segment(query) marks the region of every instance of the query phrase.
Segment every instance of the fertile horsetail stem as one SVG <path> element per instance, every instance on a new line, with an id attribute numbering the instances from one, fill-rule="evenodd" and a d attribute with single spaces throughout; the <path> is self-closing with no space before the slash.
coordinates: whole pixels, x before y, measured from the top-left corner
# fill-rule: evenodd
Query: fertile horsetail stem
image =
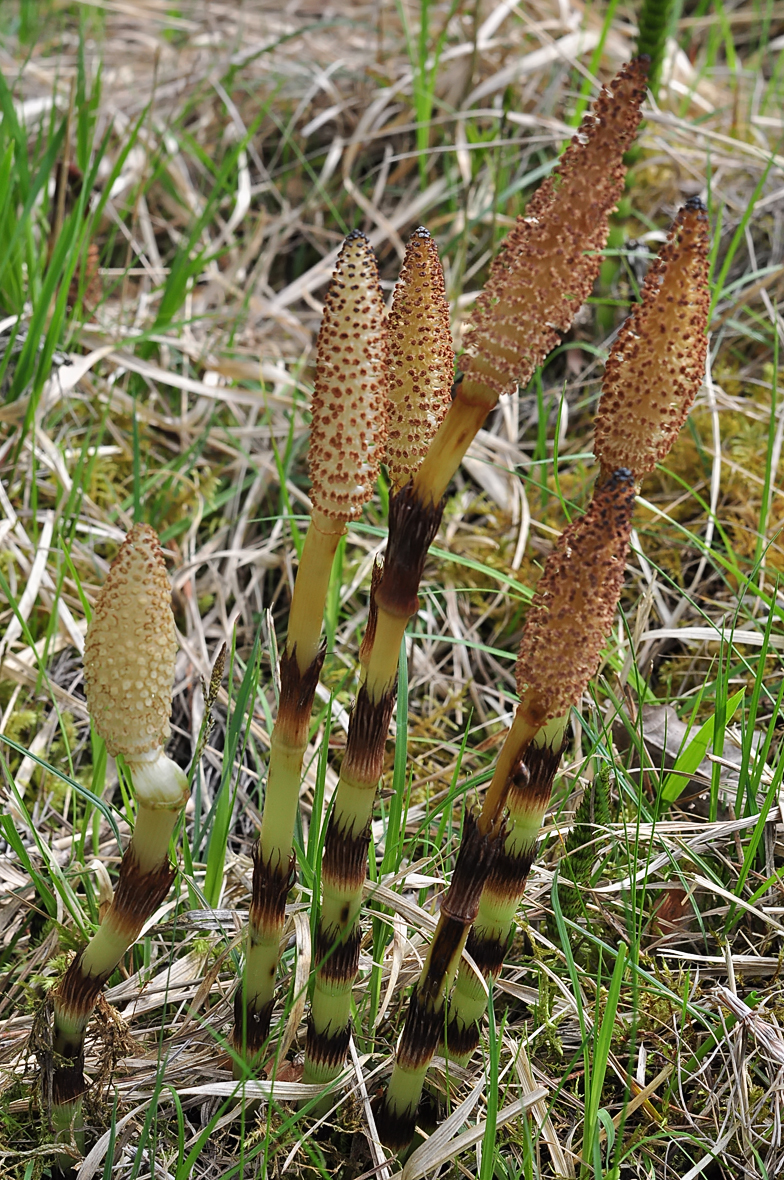
<path id="1" fill-rule="evenodd" d="M 703 206 L 696 197 L 679 213 L 664 248 L 652 266 L 643 289 L 642 303 L 636 306 L 617 337 L 607 365 L 596 428 L 596 452 L 602 463 L 602 478 L 621 465 L 632 470 L 637 483 L 668 453 L 703 377 L 708 305 L 707 263 L 708 245 L 707 220 Z M 566 720 L 564 716 L 540 730 L 522 761 L 528 776 L 518 775 L 508 797 L 508 815 L 504 849 L 491 871 L 466 948 L 485 979 L 498 977 L 514 923 L 514 915 L 523 893 L 560 756 L 560 739 Z M 463 959 L 449 1005 L 447 1050 L 451 1058 L 465 1064 L 479 1041 L 478 1021 L 486 1008 L 486 990 Z"/>
<path id="2" fill-rule="evenodd" d="M 670 451 L 704 378 L 707 343 L 706 329 L 710 300 L 708 285 L 708 224 L 706 210 L 699 198 L 693 198 L 680 210 L 662 250 L 651 265 L 642 290 L 642 301 L 636 305 L 617 336 L 607 362 L 595 427 L 595 454 L 601 465 L 601 480 L 619 466 L 629 467 L 638 482 Z"/>
<path id="3" fill-rule="evenodd" d="M 110 755 L 125 757 L 136 795 L 137 813 L 133 837 L 124 855 L 113 901 L 94 937 L 72 962 L 54 993 L 54 1046 L 53 1101 L 55 1123 L 63 1129 L 76 1115 L 85 1088 L 83 1043 L 86 1026 L 101 989 L 146 922 L 166 897 L 174 876 L 168 853 L 172 833 L 188 794 L 187 778 L 162 749 L 170 734 L 169 722 L 177 645 L 169 581 L 156 533 L 147 525 L 135 525 L 123 542 L 100 592 L 85 640 L 85 687 L 89 714 Z"/>
<path id="4" fill-rule="evenodd" d="M 383 565 L 374 569 L 368 624 L 360 653 L 362 680 L 350 723 L 346 751 L 326 835 L 322 868 L 322 901 L 315 952 L 317 966 L 307 1039 L 304 1080 L 324 1084 L 340 1073 L 346 1055 L 352 989 L 358 970 L 360 939 L 359 911 L 366 872 L 371 820 L 394 701 L 399 650 L 408 620 L 418 609 L 418 591 L 427 552 L 440 524 L 441 504 L 423 503 L 414 492 L 409 478 L 414 475 L 446 409 L 453 376 L 453 354 L 443 276 L 437 250 L 428 232 L 419 228 L 409 242 L 390 318 L 390 428 L 387 462 L 393 486 L 389 512 L 389 538 Z"/>
<path id="5" fill-rule="evenodd" d="M 444 279 L 436 245 L 426 228 L 418 227 L 409 240 L 389 319 L 389 385 L 390 415 L 386 462 L 393 485 L 397 490 L 417 471 L 425 456 L 435 433 L 448 411 L 454 377 L 454 355 L 451 338 L 449 305 L 446 298 Z"/>
<path id="6" fill-rule="evenodd" d="M 511 791 L 524 789 L 529 774 L 523 762 L 532 743 L 547 723 L 562 717 L 577 703 L 598 665 L 602 647 L 610 631 L 622 584 L 634 499 L 633 478 L 628 470 L 620 470 L 597 492 L 586 514 L 567 528 L 548 559 L 527 618 L 516 668 L 517 686 L 521 699 L 477 822 L 468 814 L 451 884 L 441 904 L 439 920 L 420 979 L 415 986 L 389 1086 L 376 1118 L 380 1138 L 387 1146 L 400 1151 L 413 1137 L 417 1109 L 427 1069 L 438 1045 L 444 1025 L 444 1007 L 470 928 L 477 916 L 484 886 L 504 852 L 504 811 Z"/>
<path id="7" fill-rule="evenodd" d="M 624 470 L 608 481 L 606 494 L 598 495 L 585 517 L 566 532 L 547 565 L 525 634 L 517 671 L 521 699 L 476 823 L 467 816 L 461 848 L 424 969 L 414 990 L 390 1085 L 377 1115 L 378 1132 L 386 1145 L 399 1149 L 411 1142 L 423 1080 L 443 1030 L 444 1006 L 470 928 L 478 913 L 483 887 L 503 846 L 504 812 L 511 789 L 525 782 L 524 756 L 546 723 L 564 715 L 579 698 L 596 667 L 620 592 L 634 496 L 632 476 Z M 623 188 L 623 156 L 638 128 L 648 60 L 638 59 L 628 64 L 601 94 L 549 180 L 540 189 L 506 240 L 468 326 L 464 378 L 457 386 L 453 403 L 414 479 L 412 493 L 424 503 L 438 502 L 479 428 L 501 394 L 526 381 L 569 326 L 598 274 L 610 215 Z"/>
<path id="8" fill-rule="evenodd" d="M 418 495 L 425 500 L 439 501 L 475 435 L 501 395 L 526 382 L 569 326 L 588 295 L 598 274 L 609 225 L 609 216 L 622 192 L 625 174 L 623 156 L 636 134 L 645 87 L 647 59 L 639 58 L 626 65 L 607 87 L 602 90 L 552 175 L 543 183 L 505 240 L 467 326 L 467 353 L 460 360 L 465 376 L 456 388 L 454 400 L 415 479 Z"/>
<path id="9" fill-rule="evenodd" d="M 254 864 L 244 982 L 235 995 L 234 1047 L 251 1062 L 261 1049 L 269 1033 L 280 943 L 285 917 L 285 901 L 294 876 L 293 836 L 312 705 L 324 656 L 320 633 L 334 555 L 347 522 L 357 517 L 373 492 L 385 443 L 387 415 L 387 353 L 385 315 L 375 258 L 366 237 L 355 231 L 348 236 L 339 255 L 327 295 L 319 334 L 309 459 L 313 508 L 294 588 L 285 650 L 280 660 L 281 688 L 277 718 L 273 729 L 260 837 L 253 853 Z"/>
<path id="10" fill-rule="evenodd" d="M 357 518 L 373 493 L 387 436 L 387 336 L 384 307 L 375 257 L 366 237 L 356 230 L 349 234 L 338 257 L 326 299 L 318 340 L 309 459 L 313 511 L 291 604 L 286 651 L 290 656 L 296 647 L 299 670 L 303 675 L 318 652 L 323 610 L 335 550 L 347 522 Z"/>

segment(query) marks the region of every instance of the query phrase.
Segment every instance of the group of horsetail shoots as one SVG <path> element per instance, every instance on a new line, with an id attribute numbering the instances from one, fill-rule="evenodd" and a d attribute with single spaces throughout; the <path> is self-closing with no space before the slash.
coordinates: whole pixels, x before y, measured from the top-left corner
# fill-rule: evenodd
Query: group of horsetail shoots
<path id="1" fill-rule="evenodd" d="M 361 909 L 375 805 L 395 698 L 401 642 L 418 606 L 418 590 L 429 548 L 438 531 L 448 487 L 472 441 L 501 396 L 526 385 L 592 291 L 625 177 L 624 157 L 638 132 L 648 62 L 638 57 L 604 87 L 560 161 L 510 231 L 468 321 L 457 381 L 443 273 L 434 241 L 422 227 L 411 236 L 389 316 L 383 302 L 374 254 L 362 233 L 350 233 L 339 255 L 325 303 L 318 341 L 309 457 L 312 511 L 293 590 L 286 640 L 279 662 L 280 696 L 271 739 L 260 833 L 256 842 L 244 963 L 235 995 L 232 1043 L 237 1078 L 262 1069 L 274 1055 L 269 1041 L 287 898 L 295 878 L 294 836 L 312 708 L 326 649 L 320 633 L 339 540 L 373 495 L 382 461 L 390 480 L 388 543 L 373 572 L 367 626 L 358 655 L 355 700 L 324 842 L 303 1080 L 326 1087 L 341 1074 L 349 1047 L 352 997 L 362 941 Z M 641 480 L 671 448 L 702 380 L 706 354 L 708 233 L 706 211 L 696 198 L 682 208 L 608 359 L 595 428 L 595 456 L 601 468 L 591 504 L 563 532 L 548 558 L 526 618 L 516 668 L 519 702 L 477 815 L 466 809 L 459 854 L 420 977 L 413 989 L 388 1088 L 374 1106 L 381 1143 L 402 1153 L 415 1135 L 417 1111 L 428 1068 L 437 1050 L 465 1065 L 478 1046 L 489 985 L 501 971 L 563 749 L 570 716 L 599 665 L 622 589 L 635 497 Z M 85 649 L 85 681 L 90 715 L 110 754 L 123 756 L 134 788 L 138 811 L 113 902 L 94 938 L 72 962 L 54 994 L 53 1122 L 61 1130 L 77 1123 L 84 1079 L 84 1029 L 103 985 L 167 894 L 174 876 L 168 848 L 189 791 L 185 775 L 166 755 L 176 642 L 168 579 L 156 536 L 148 525 L 135 525 L 121 547 L 96 604 Z"/>

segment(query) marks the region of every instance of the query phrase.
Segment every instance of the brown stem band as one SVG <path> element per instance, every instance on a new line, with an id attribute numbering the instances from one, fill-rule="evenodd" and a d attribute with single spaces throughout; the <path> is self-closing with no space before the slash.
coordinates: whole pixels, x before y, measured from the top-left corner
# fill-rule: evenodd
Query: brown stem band
<path id="1" fill-rule="evenodd" d="M 467 1058 L 473 1055 L 478 1047 L 480 1039 L 479 1025 L 477 1021 L 472 1021 L 466 1025 L 462 1024 L 458 1019 L 453 1018 L 448 1023 L 444 1040 L 445 1047 L 452 1058 Z"/>
<path id="2" fill-rule="evenodd" d="M 315 695 L 326 652 L 326 645 L 323 643 L 316 656 L 304 672 L 300 672 L 297 660 L 297 648 L 295 644 L 290 654 L 285 651 L 280 655 L 279 663 L 280 679 L 280 694 L 276 726 L 290 745 L 303 745 L 307 742 L 310 719 Z"/>
<path id="3" fill-rule="evenodd" d="M 55 1065 L 52 1076 L 52 1106 L 63 1106 L 77 1101 L 87 1091 L 88 1087 L 84 1074 L 84 1057 L 83 1046 L 72 1059 L 67 1052 L 60 1052 L 61 1058 L 68 1060 L 69 1064 Z"/>
<path id="4" fill-rule="evenodd" d="M 420 981 L 414 994 L 428 1004 L 443 1004 L 444 992 L 451 972 L 456 968 L 456 957 L 461 950 L 466 931 L 476 918 L 483 888 L 503 840 L 503 830 L 497 835 L 481 835 L 474 816 L 466 812 L 463 835 L 451 884 L 441 903 L 441 914 L 428 958 L 426 972 Z"/>
<path id="5" fill-rule="evenodd" d="M 267 1002 L 258 1010 L 251 1004 L 244 1001 L 241 986 L 235 992 L 233 1008 L 234 1022 L 234 1044 L 237 1049 L 241 1048 L 246 1060 L 252 1061 L 261 1051 L 269 1037 L 274 1006 L 274 1001 Z"/>
<path id="6" fill-rule="evenodd" d="M 268 933 L 274 930 L 282 930 L 285 920 L 285 911 L 286 899 L 295 879 L 295 857 L 293 853 L 285 864 L 277 863 L 273 865 L 263 860 L 258 842 L 253 849 L 252 897 L 249 912 L 249 922 L 252 938 L 254 931 L 263 931 Z"/>
<path id="7" fill-rule="evenodd" d="M 513 783 L 509 798 L 512 806 L 512 799 L 516 802 L 524 797 L 534 809 L 541 809 L 547 806 L 552 790 L 553 782 L 558 769 L 563 751 L 567 743 L 565 739 L 552 746 L 546 742 L 539 744 L 535 741 L 527 748 L 524 759 L 524 765 L 528 774 L 528 784 L 520 789 Z"/>
<path id="8" fill-rule="evenodd" d="M 131 840 L 121 863 L 117 886 L 110 911 L 104 921 L 111 919 L 116 931 L 126 937 L 129 944 L 136 940 L 144 924 L 164 901 L 174 880 L 175 870 L 167 858 L 156 870 L 141 874 L 133 840 Z"/>
<path id="9" fill-rule="evenodd" d="M 510 901 L 515 898 L 521 898 L 537 852 L 537 842 L 512 852 L 508 852 L 503 841 L 487 878 L 485 888 L 500 901 Z"/>
<path id="10" fill-rule="evenodd" d="M 351 819 L 344 822 L 333 811 L 329 821 L 324 846 L 322 865 L 322 878 L 334 889 L 338 889 L 342 892 L 357 891 L 363 886 L 367 870 L 367 859 L 371 833 L 369 824 L 355 836 L 350 829 Z"/>
<path id="11" fill-rule="evenodd" d="M 468 925 L 476 919 L 483 888 L 499 851 L 500 835 L 483 835 L 478 827 L 476 818 L 471 812 L 466 812 L 463 833 L 451 884 L 441 904 L 441 912 Z"/>
<path id="12" fill-rule="evenodd" d="M 410 1144 L 415 1134 L 417 1109 L 416 1105 L 401 1112 L 392 1110 L 386 1100 L 382 1099 L 374 1107 L 374 1118 L 380 1142 L 394 1154 L 398 1154 L 404 1151 Z"/>
<path id="13" fill-rule="evenodd" d="M 114 968 L 99 975 L 85 975 L 82 968 L 83 949 L 71 962 L 55 993 L 56 1006 L 59 1010 L 67 1013 L 71 1020 L 87 1020 L 106 981 Z M 67 1046 L 71 1038 L 57 1029 L 55 1050 L 65 1056 L 70 1056 Z M 82 1038 L 78 1039 L 80 1046 Z"/>
<path id="14" fill-rule="evenodd" d="M 357 922 L 348 933 L 335 927 L 324 927 L 320 924 L 316 935 L 315 954 L 319 977 L 327 984 L 348 984 L 355 978 L 358 969 L 361 940 L 361 930 Z"/>
<path id="15" fill-rule="evenodd" d="M 390 498 L 389 515 L 389 539 L 384 561 L 383 574 L 376 591 L 376 603 L 390 614 L 407 618 L 416 613 L 418 606 L 418 591 L 428 550 L 438 531 L 445 500 L 422 502 L 413 482 L 409 482 L 397 493 Z"/>
<path id="16" fill-rule="evenodd" d="M 487 980 L 490 976 L 494 979 L 500 974 L 509 944 L 509 939 L 506 934 L 502 937 L 482 936 L 474 929 L 470 932 L 466 945 L 466 950 L 476 964 L 482 975 Z"/>
<path id="17" fill-rule="evenodd" d="M 373 647 L 378 621 L 378 607 L 376 601 L 376 594 L 383 575 L 383 562 L 380 558 L 376 557 L 372 568 L 368 615 L 364 633 L 360 647 L 359 658 L 361 665 L 366 665 Z"/>
<path id="18" fill-rule="evenodd" d="M 375 791 L 383 772 L 385 746 L 395 700 L 396 692 L 393 687 L 376 701 L 372 700 L 364 684 L 359 690 L 350 721 L 341 777 L 353 783 L 365 785 Z"/>
<path id="19" fill-rule="evenodd" d="M 306 1058 L 311 1064 L 327 1071 L 340 1071 L 343 1067 L 348 1052 L 351 1028 L 350 1024 L 339 1030 L 333 1032 L 329 1025 L 326 1030 L 319 1032 L 315 1029 L 312 1019 L 309 1018 L 306 1041 Z"/>
<path id="20" fill-rule="evenodd" d="M 145 922 L 166 898 L 176 872 L 167 859 L 158 870 L 145 874 L 140 874 L 133 841 L 122 859 L 117 887 L 111 907 L 103 921 L 112 925 L 115 931 L 126 939 L 129 946 L 135 941 Z M 57 1007 L 72 1020 L 86 1019 L 94 1007 L 102 987 L 117 965 L 97 975 L 84 974 L 82 964 L 84 950 L 72 961 L 56 992 Z"/>
<path id="21" fill-rule="evenodd" d="M 436 1006 L 417 987 L 411 996 L 405 1024 L 396 1055 L 397 1066 L 408 1073 L 422 1068 L 430 1062 L 438 1047 L 444 1023 L 443 1006 Z"/>
<path id="22" fill-rule="evenodd" d="M 78 1028 L 68 1031 L 55 1017 L 54 1053 L 67 1064 L 55 1065 L 52 1080 L 52 1100 L 57 1106 L 75 1100 L 88 1089 L 84 1077 L 84 1029 L 104 985 L 116 967 L 116 962 L 107 969 L 95 974 L 85 973 L 83 964 L 84 948 L 72 961 L 55 992 L 55 1010 Z M 104 919 L 130 948 L 137 938 L 144 924 L 167 896 L 176 872 L 167 859 L 155 870 L 144 874 L 140 872 L 137 854 L 132 840 L 124 854 L 112 904 Z"/>

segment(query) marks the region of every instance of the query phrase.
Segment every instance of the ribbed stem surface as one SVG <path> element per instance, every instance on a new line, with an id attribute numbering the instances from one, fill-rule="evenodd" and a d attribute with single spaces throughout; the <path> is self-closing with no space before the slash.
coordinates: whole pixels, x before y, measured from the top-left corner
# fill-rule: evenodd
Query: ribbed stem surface
<path id="1" fill-rule="evenodd" d="M 359 914 L 366 871 L 370 829 L 376 791 L 383 769 L 384 750 L 394 701 L 399 653 L 407 622 L 418 609 L 417 593 L 427 552 L 440 524 L 442 504 L 422 503 L 410 482 L 390 499 L 389 540 L 381 577 L 375 580 L 369 633 L 363 646 L 363 680 L 351 720 L 346 751 L 325 842 L 322 870 L 322 906 L 318 928 L 316 954 L 317 966 L 306 1049 L 305 1081 L 325 1084 L 341 1071 L 347 1046 L 352 987 L 358 971 L 360 941 Z"/>
<path id="2" fill-rule="evenodd" d="M 322 866 L 322 901 L 314 955 L 317 965 L 306 1048 L 304 1081 L 326 1084 L 342 1070 L 347 1044 L 352 990 L 358 967 L 360 940 L 359 919 L 376 790 L 383 768 L 384 748 L 395 697 L 394 689 L 374 700 L 364 685 L 360 690 L 350 725 L 347 747 L 326 836 Z"/>
<path id="3" fill-rule="evenodd" d="M 319 652 L 323 616 L 334 558 L 339 542 L 345 531 L 345 518 L 336 519 L 327 516 L 314 508 L 311 515 L 292 596 L 289 618 L 286 651 L 290 656 L 296 648 L 297 663 L 300 672 L 303 676 Z"/>
<path id="4" fill-rule="evenodd" d="M 507 798 L 507 821 L 503 852 L 497 858 L 483 891 L 476 920 L 469 935 L 467 949 L 485 980 L 498 978 L 513 928 L 515 916 L 524 893 L 544 816 L 548 806 L 554 778 L 559 763 L 567 718 L 558 718 L 540 730 L 522 761 L 525 772 L 517 775 Z M 466 1065 L 479 1041 L 478 1022 L 485 1013 L 487 1002 L 487 990 L 463 958 L 459 967 L 454 989 L 450 998 L 446 1048 L 450 1058 Z"/>
<path id="5" fill-rule="evenodd" d="M 81 953 L 74 958 L 54 993 L 54 1027 L 53 1046 L 56 1062 L 53 1077 L 53 1107 L 68 1107 L 72 1115 L 86 1087 L 83 1070 L 85 1030 L 101 989 L 124 955 L 134 944 L 146 922 L 166 897 L 175 874 L 168 857 L 168 846 L 181 809 L 158 808 L 139 805 L 136 830 L 121 863 L 119 879 L 112 903 L 99 929 Z M 70 1117 L 61 1112 L 57 1125 L 67 1125 Z M 180 770 L 181 780 L 187 796 L 187 783 Z"/>
<path id="6" fill-rule="evenodd" d="M 445 1003 L 472 924 L 477 915 L 482 889 L 500 849 L 501 834 L 484 835 L 471 815 L 466 814 L 461 844 L 451 884 L 442 902 L 438 922 L 424 967 L 411 997 L 405 1025 L 397 1048 L 395 1065 L 389 1085 L 376 1114 L 377 1127 L 382 1143 L 398 1152 L 408 1145 L 414 1133 L 417 1109 L 428 1067 L 436 1051 L 443 1032 Z"/>
<path id="7" fill-rule="evenodd" d="M 261 831 L 254 853 L 253 883 L 243 983 L 235 998 L 234 1048 L 249 1062 L 260 1052 L 269 1032 L 287 894 L 294 880 L 293 839 L 312 705 L 325 653 L 318 645 L 334 556 L 346 521 L 336 521 L 315 510 L 311 518 L 295 583 L 286 647 L 280 661 L 281 691 L 277 716 L 272 732 Z"/>

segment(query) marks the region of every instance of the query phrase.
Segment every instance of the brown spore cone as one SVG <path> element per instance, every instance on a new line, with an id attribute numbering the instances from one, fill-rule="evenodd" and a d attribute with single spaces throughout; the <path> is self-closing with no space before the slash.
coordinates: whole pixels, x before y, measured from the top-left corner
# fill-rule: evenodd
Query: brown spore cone
<path id="1" fill-rule="evenodd" d="M 563 715 L 576 705 L 599 664 L 602 648 L 610 633 L 623 582 L 625 561 L 630 537 L 635 493 L 632 473 L 626 469 L 617 470 L 596 493 L 586 513 L 566 528 L 547 560 L 527 617 L 516 666 L 517 687 L 523 703 L 534 701 L 546 720 Z"/>
<path id="2" fill-rule="evenodd" d="M 642 298 L 623 325 L 613 345 L 606 367 L 595 428 L 595 454 L 602 467 L 602 480 L 620 466 L 629 467 L 639 483 L 671 449 L 704 378 L 707 349 L 706 331 L 710 304 L 708 281 L 708 218 L 700 198 L 693 198 L 680 210 L 662 250 L 650 267 L 642 292 Z"/>
<path id="3" fill-rule="evenodd" d="M 147 524 L 137 524 L 130 530 L 111 565 L 107 578 L 99 593 L 85 639 L 84 668 L 88 711 L 111 756 L 123 755 L 131 762 L 162 748 L 168 738 L 177 645 L 175 624 L 171 604 L 171 586 L 156 532 Z"/>
<path id="4" fill-rule="evenodd" d="M 625 65 L 609 85 L 604 86 L 551 176 L 544 181 L 506 238 L 467 326 L 466 353 L 459 362 L 468 383 L 486 388 L 494 399 L 528 382 L 535 369 L 558 342 L 591 291 L 599 271 L 609 229 L 609 216 L 622 192 L 625 174 L 623 156 L 637 134 L 646 87 L 648 58 L 638 58 Z M 462 396 L 472 396 L 467 387 Z"/>
<path id="5" fill-rule="evenodd" d="M 332 519 L 355 519 L 373 492 L 386 441 L 388 409 L 387 398 L 387 336 L 384 307 L 375 257 L 366 236 L 355 230 L 346 239 L 338 258 L 326 299 L 318 341 L 309 462 L 312 483 L 311 496 L 315 508 Z"/>
<path id="6" fill-rule="evenodd" d="M 446 296 L 443 272 L 435 242 L 425 227 L 418 227 L 409 240 L 389 319 L 389 388 L 390 410 L 386 460 L 392 480 L 398 486 L 417 471 L 437 430 L 448 410 L 454 374 L 454 355 L 450 327 L 450 311 Z"/>

